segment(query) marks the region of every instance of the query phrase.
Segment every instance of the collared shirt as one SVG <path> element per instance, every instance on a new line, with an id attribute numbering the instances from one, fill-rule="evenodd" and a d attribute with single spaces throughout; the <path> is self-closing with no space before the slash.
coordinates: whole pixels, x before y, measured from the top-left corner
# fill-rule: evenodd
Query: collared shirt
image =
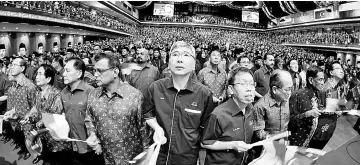
<path id="1" fill-rule="evenodd" d="M 311 141 L 319 141 L 317 142 L 325 141 L 327 142 L 332 136 L 332 134 L 336 127 L 337 118 L 337 114 L 322 114 L 318 118 L 310 117 L 305 117 L 304 113 L 315 108 L 317 108 L 321 110 L 325 108 L 326 104 L 326 92 L 322 91 L 315 91 L 308 87 L 295 91 L 291 96 L 289 100 L 290 116 L 290 120 L 288 130 L 291 131 L 291 135 L 289 137 L 290 144 L 293 145 L 321 149 L 324 147 L 316 146 L 309 146 Z M 324 125 L 328 124 L 327 129 L 321 130 Z"/>
<path id="2" fill-rule="evenodd" d="M 63 75 L 64 71 L 64 68 L 60 69 L 62 70 L 56 72 L 54 84 L 54 86 L 60 90 L 63 90 L 65 87 Z"/>
<path id="3" fill-rule="evenodd" d="M 342 99 L 345 98 L 346 95 L 348 91 L 348 87 L 346 85 L 339 82 L 337 83 L 331 78 L 329 78 L 324 85 L 322 90 L 326 92 L 328 98 Z"/>
<path id="4" fill-rule="evenodd" d="M 42 113 L 59 114 L 63 113 L 63 105 L 61 101 L 60 92 L 60 90 L 53 86 L 48 86 L 50 87 L 45 90 L 47 91 L 41 91 L 37 92 L 36 99 L 36 107 L 37 111 L 36 115 L 37 119 L 34 119 L 38 122 L 37 125 L 38 126 L 42 125 L 39 129 L 45 128 L 41 123 L 42 123 L 41 116 L 42 118 Z M 52 152 L 56 152 L 66 150 L 70 150 L 71 148 L 71 144 L 70 142 L 62 141 L 57 141 L 53 139 L 49 132 L 44 133 L 40 136 L 44 139 L 45 144 L 50 151 Z"/>
<path id="5" fill-rule="evenodd" d="M 196 165 L 198 157 L 198 153 L 200 148 L 200 143 L 199 143 L 201 127 L 203 126 L 207 117 L 213 110 L 214 106 L 211 92 L 205 86 L 190 78 L 189 79 L 185 89 L 178 91 L 174 86 L 172 78 L 163 78 L 151 84 L 144 98 L 144 110 L 143 112 L 146 119 L 152 118 L 156 118 L 158 123 L 164 130 L 167 143 L 161 146 L 160 153 L 157 161 L 160 164 L 169 164 L 167 165 L 179 164 Z"/>
<path id="6" fill-rule="evenodd" d="M 130 85 L 131 85 L 142 92 L 143 94 L 146 93 L 148 88 L 151 83 L 159 79 L 160 75 L 158 68 L 149 64 L 146 65 L 146 66 L 140 69 L 133 69 L 128 77 L 129 79 L 128 81 Z"/>
<path id="7" fill-rule="evenodd" d="M 263 96 L 267 94 L 268 93 L 270 89 L 269 84 L 270 76 L 272 72 L 272 70 L 268 70 L 266 66 L 263 66 L 254 73 L 254 80 L 256 83 L 256 90 L 259 94 Z"/>
<path id="8" fill-rule="evenodd" d="M 214 96 L 218 98 L 221 97 L 225 98 L 226 97 L 227 81 L 227 74 L 223 69 L 217 68 L 217 69 L 216 73 L 210 66 L 207 67 L 202 69 L 198 74 L 198 80 L 207 87 L 209 88 L 213 95 Z"/>
<path id="9" fill-rule="evenodd" d="M 300 75 L 298 74 L 300 73 L 294 72 L 290 70 L 289 73 L 290 73 L 292 78 L 293 84 L 292 92 L 293 92 L 301 88 L 302 88 L 302 79 Z"/>
<path id="10" fill-rule="evenodd" d="M 9 80 L 6 74 L 5 73 L 0 71 L 0 97 L 5 95 L 6 92 L 10 87 L 12 83 Z M 7 102 L 6 100 L 4 101 L 0 101 L 0 111 L 1 115 L 4 111 L 6 111 L 7 106 Z"/>
<path id="11" fill-rule="evenodd" d="M 202 139 L 202 143 L 205 145 L 213 145 L 217 141 L 227 142 L 228 141 L 243 141 L 248 144 L 250 144 L 252 139 L 253 131 L 253 119 L 252 106 L 251 104 L 246 107 L 245 114 L 241 111 L 235 101 L 231 98 L 224 103 L 215 108 L 208 118 L 204 127 Z M 245 153 L 247 152 L 238 152 L 234 150 L 224 150 L 220 151 L 212 150 L 207 149 L 205 164 L 210 165 L 228 165 L 232 164 L 243 165 L 247 155 Z"/>
<path id="12" fill-rule="evenodd" d="M 77 87 L 72 91 L 71 91 L 69 86 L 64 88 L 61 93 L 61 97 L 62 101 L 67 122 L 69 123 L 70 130 L 69 137 L 81 140 L 86 140 L 90 134 L 86 128 L 85 124 L 92 124 L 86 117 L 87 100 L 89 92 L 94 88 L 82 81 L 81 81 Z M 82 142 L 72 142 L 74 151 L 78 151 L 80 153 L 85 153 L 92 150 L 86 143 Z"/>
<path id="13" fill-rule="evenodd" d="M 254 106 L 254 111 L 253 109 L 254 117 L 254 130 L 256 131 L 256 135 L 261 139 L 265 139 L 268 134 L 276 134 L 282 132 L 287 131 L 288 124 L 289 120 L 289 105 L 288 101 L 280 103 L 278 103 L 272 98 L 270 93 L 267 93 L 264 97 L 259 100 L 258 101 Z"/>
<path id="14" fill-rule="evenodd" d="M 143 151 L 143 139 L 145 139 L 145 132 L 146 124 L 142 112 L 143 95 L 139 90 L 126 83 L 120 82 L 114 94 L 110 97 L 107 95 L 105 89 L 101 87 L 97 88 L 90 92 L 88 99 L 88 105 L 87 112 L 91 117 L 94 125 L 91 129 L 91 131 L 95 131 L 99 137 L 104 153 L 106 164 L 117 165 L 129 165 L 128 161 L 133 159 L 137 155 Z"/>
<path id="15" fill-rule="evenodd" d="M 20 83 L 16 83 L 8 89 L 10 90 L 4 94 L 8 96 L 7 101 L 7 111 L 9 111 L 15 108 L 16 116 L 19 118 L 24 117 L 27 112 L 28 112 L 35 106 L 36 102 L 36 98 L 37 88 L 34 83 L 30 80 L 28 78 L 24 77 L 21 81 Z"/>

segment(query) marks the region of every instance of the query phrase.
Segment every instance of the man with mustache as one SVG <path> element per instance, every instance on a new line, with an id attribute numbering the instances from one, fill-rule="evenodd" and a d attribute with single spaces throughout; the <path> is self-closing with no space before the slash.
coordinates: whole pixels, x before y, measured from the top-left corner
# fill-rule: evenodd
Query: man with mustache
<path id="1" fill-rule="evenodd" d="M 265 95 L 269 92 L 269 84 L 270 76 L 273 70 L 274 64 L 274 56 L 271 54 L 265 54 L 263 58 L 264 62 L 264 66 L 257 70 L 254 74 L 254 80 L 256 83 L 256 96 L 259 98 L 263 97 Z"/>
<path id="2" fill-rule="evenodd" d="M 137 50 L 136 61 L 138 65 L 138 67 L 134 67 L 131 72 L 129 76 L 127 76 L 127 80 L 129 84 L 141 91 L 144 95 L 147 90 L 147 89 L 151 83 L 159 79 L 160 75 L 160 72 L 159 72 L 157 67 L 153 66 L 149 63 L 149 54 L 148 50 L 144 48 L 141 48 Z"/>
<path id="3" fill-rule="evenodd" d="M 191 72 L 195 69 L 196 61 L 195 48 L 189 44 L 183 41 L 178 41 L 173 44 L 170 51 L 169 67 L 172 75 L 170 78 L 166 78 L 156 81 L 150 85 L 144 96 L 144 109 L 143 113 L 147 123 L 151 127 L 155 130 L 153 138 L 154 141 L 162 144 L 157 161 L 157 165 L 196 165 L 197 163 L 200 147 L 200 133 L 203 127 L 205 121 L 208 116 L 213 110 L 213 104 L 212 93 L 205 86 L 190 78 Z"/>

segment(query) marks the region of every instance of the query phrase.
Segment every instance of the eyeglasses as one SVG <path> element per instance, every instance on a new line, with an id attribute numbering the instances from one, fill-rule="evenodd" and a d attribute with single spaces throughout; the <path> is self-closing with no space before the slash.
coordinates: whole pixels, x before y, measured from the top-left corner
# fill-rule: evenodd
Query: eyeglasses
<path id="1" fill-rule="evenodd" d="M 290 87 L 286 89 L 285 89 L 278 87 L 276 87 L 285 93 L 291 93 L 293 88 L 294 87 Z"/>
<path id="2" fill-rule="evenodd" d="M 193 56 L 188 52 L 182 52 L 184 53 L 177 52 L 173 52 L 173 54 L 172 52 L 170 56 L 173 57 L 179 57 L 177 58 L 181 57 L 185 57 L 190 58 L 190 57 L 194 58 L 194 56 Z"/>
<path id="3" fill-rule="evenodd" d="M 233 85 L 247 86 L 256 87 L 256 83 L 252 81 L 253 82 L 247 82 L 249 83 L 245 82 L 233 83 Z"/>
<path id="4" fill-rule="evenodd" d="M 94 74 L 97 73 L 102 74 L 107 71 L 114 68 L 115 67 L 110 67 L 112 68 L 104 69 L 98 69 L 94 68 Z"/>
<path id="5" fill-rule="evenodd" d="M 11 62 L 10 67 L 15 66 L 22 66 L 24 65 L 16 64 L 12 64 Z"/>

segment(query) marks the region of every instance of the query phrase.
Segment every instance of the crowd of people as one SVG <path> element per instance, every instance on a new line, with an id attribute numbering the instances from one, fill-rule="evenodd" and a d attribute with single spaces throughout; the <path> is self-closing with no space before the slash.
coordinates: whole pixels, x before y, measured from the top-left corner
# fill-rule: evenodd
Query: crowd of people
<path id="1" fill-rule="evenodd" d="M 300 31 L 290 30 L 286 32 L 284 30 L 282 31 L 277 31 L 274 33 L 278 36 L 279 42 L 293 43 L 297 43 L 318 44 L 328 44 L 347 45 L 358 44 L 360 43 L 359 32 L 360 31 L 352 31 L 348 32 L 345 30 L 330 30 L 319 33 L 315 31 L 308 31 L 304 32 Z"/>
<path id="2" fill-rule="evenodd" d="M 261 152 L 250 144 L 287 131 L 291 132 L 288 138 L 290 145 L 322 150 L 333 135 L 340 112 L 333 110 L 359 109 L 359 91 L 360 63 L 351 66 L 351 61 L 342 62 L 324 54 L 315 53 L 302 49 L 284 46 L 279 43 L 282 37 L 272 33 L 249 33 L 215 29 L 193 28 L 172 28 L 144 27 L 131 37 L 81 43 L 60 51 L 55 42 L 52 49 L 45 52 L 42 44 L 38 43 L 38 51 L 28 55 L 24 44 L 19 44 L 19 55 L 5 57 L 5 45 L 0 44 L 0 109 L 4 117 L 3 131 L 1 141 L 10 144 L 19 150 L 19 159 L 28 159 L 34 154 L 34 165 L 42 159 L 45 165 L 62 164 L 125 165 L 152 143 L 161 144 L 157 164 L 191 165 L 202 164 L 247 164 L 256 161 Z M 53 132 L 44 131 L 45 126 L 42 119 L 45 114 L 56 114 L 64 116 L 70 127 L 69 138 L 81 141 L 68 141 L 55 137 Z M 327 109 L 326 103 L 330 98 L 342 100 L 334 109 Z M 199 158 L 199 150 L 206 150 L 204 159 Z M 357 123 L 354 130 L 359 131 Z"/>
<path id="3" fill-rule="evenodd" d="M 33 10 L 65 17 L 68 18 L 75 19 L 73 20 L 84 22 L 88 24 L 93 24 L 93 25 L 105 27 L 117 30 L 121 30 L 132 34 L 137 31 L 137 25 L 129 23 L 121 19 L 106 13 L 99 11 L 94 10 L 92 11 L 90 7 L 83 5 L 73 3 L 75 2 L 63 1 L 0 1 L 0 5 L 8 7 L 21 8 L 27 10 Z"/>
<path id="4" fill-rule="evenodd" d="M 261 25 L 257 23 L 243 22 L 242 21 L 237 19 L 238 18 L 231 19 L 222 17 L 210 16 L 206 15 L 186 16 L 180 15 L 168 16 L 164 16 L 150 15 L 152 16 L 147 16 L 143 18 L 144 21 L 163 22 L 169 22 L 188 23 L 195 23 L 214 24 L 220 25 L 237 26 L 243 28 L 252 28 L 263 29 L 267 27 Z"/>

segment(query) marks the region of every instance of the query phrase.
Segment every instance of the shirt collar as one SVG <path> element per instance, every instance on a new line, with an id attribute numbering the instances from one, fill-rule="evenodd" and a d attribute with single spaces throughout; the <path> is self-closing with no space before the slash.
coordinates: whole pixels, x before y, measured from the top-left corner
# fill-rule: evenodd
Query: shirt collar
<path id="1" fill-rule="evenodd" d="M 120 81 L 115 92 L 112 93 L 112 95 L 119 96 L 117 97 L 123 98 L 124 92 L 122 86 L 123 88 L 124 83 L 121 81 Z M 106 95 L 107 97 L 105 87 L 101 87 L 101 92 L 99 96 L 99 98 L 104 95 Z"/>
<path id="2" fill-rule="evenodd" d="M 239 107 L 233 98 L 230 98 L 227 102 L 229 105 L 231 112 L 232 117 L 237 116 L 235 115 L 240 114 L 244 116 L 249 116 L 249 115 L 251 112 L 252 105 L 250 104 L 246 106 L 245 110 L 245 114 L 244 115 L 242 111 Z"/>
<path id="3" fill-rule="evenodd" d="M 272 97 L 270 92 L 269 92 L 263 97 L 265 97 L 264 100 L 268 101 L 270 107 L 277 105 L 278 106 L 280 106 L 285 103 L 280 102 L 282 103 L 277 102 L 273 97 Z"/>
<path id="4" fill-rule="evenodd" d="M 17 87 L 22 86 L 24 86 L 26 84 L 27 78 L 26 79 L 25 74 L 20 81 L 21 82 L 17 83 L 16 84 Z"/>
<path id="5" fill-rule="evenodd" d="M 268 69 L 266 65 L 265 64 L 262 68 L 264 72 L 264 73 L 268 73 L 271 74 L 272 70 L 273 69 Z"/>
<path id="6" fill-rule="evenodd" d="M 82 80 L 81 80 L 77 87 L 72 91 L 71 90 L 69 85 L 67 86 L 67 90 L 72 93 L 77 90 L 84 91 L 85 91 L 85 82 Z"/>
<path id="7" fill-rule="evenodd" d="M 189 78 L 187 83 L 185 89 L 186 90 L 193 92 L 194 92 L 194 86 L 192 78 L 192 75 L 189 75 Z M 175 88 L 173 83 L 173 79 L 172 76 L 169 78 L 167 78 L 166 83 L 166 87 L 167 89 L 174 88 Z"/>
<path id="8" fill-rule="evenodd" d="M 208 72 L 211 72 L 215 74 L 220 73 L 220 70 L 218 66 L 217 67 L 216 73 L 212 68 L 211 65 L 208 65 L 207 68 L 208 68 Z"/>
<path id="9" fill-rule="evenodd" d="M 148 61 L 144 67 L 138 67 L 140 66 L 132 68 L 135 70 L 139 70 L 140 71 L 146 68 L 150 68 L 151 66 L 151 65 Z"/>

